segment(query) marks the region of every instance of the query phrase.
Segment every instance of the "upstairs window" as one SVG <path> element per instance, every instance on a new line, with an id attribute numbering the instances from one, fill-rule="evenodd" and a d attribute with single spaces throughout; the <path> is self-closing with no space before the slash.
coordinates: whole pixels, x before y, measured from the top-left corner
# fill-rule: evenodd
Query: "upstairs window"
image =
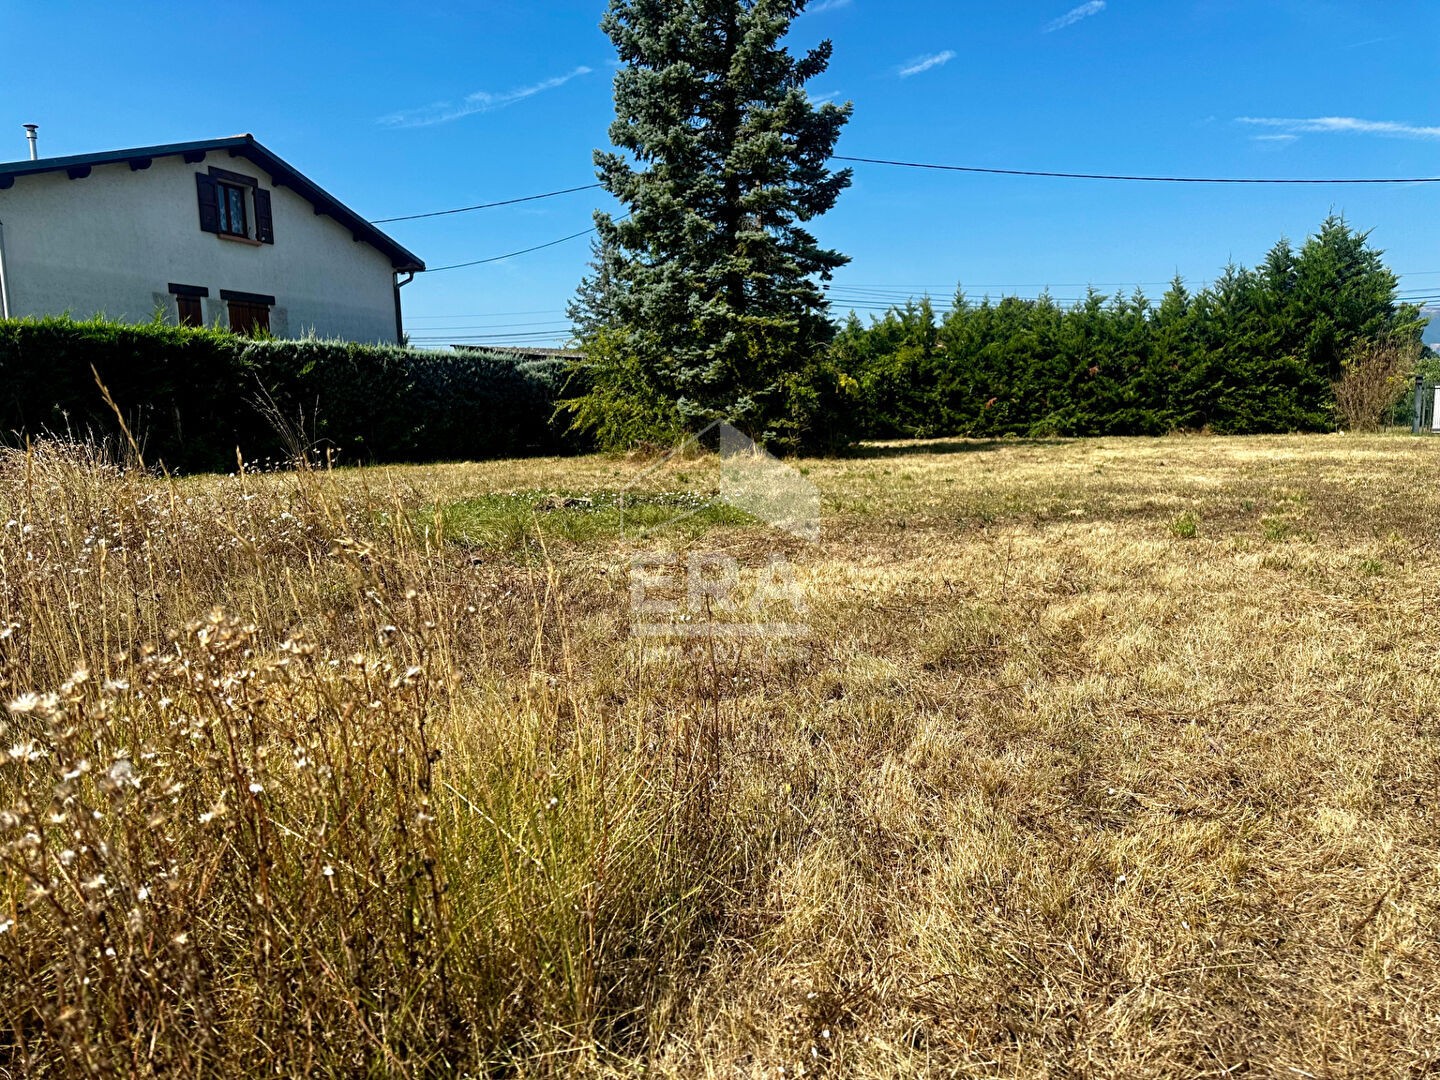
<path id="1" fill-rule="evenodd" d="M 247 206 L 247 192 L 245 188 L 224 182 L 216 184 L 219 210 L 218 223 L 220 232 L 231 236 L 249 237 Z"/>
<path id="2" fill-rule="evenodd" d="M 207 173 L 196 173 L 197 198 L 200 230 L 224 237 L 248 240 L 258 244 L 274 244 L 274 231 L 271 192 L 260 187 L 255 178 L 212 167 Z"/>

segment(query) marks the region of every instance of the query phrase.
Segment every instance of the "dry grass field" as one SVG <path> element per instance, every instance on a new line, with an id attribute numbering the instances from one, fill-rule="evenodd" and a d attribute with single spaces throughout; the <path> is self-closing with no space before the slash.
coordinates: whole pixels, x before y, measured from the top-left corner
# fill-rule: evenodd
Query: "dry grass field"
<path id="1" fill-rule="evenodd" d="M 147 479 L 53 445 L 0 460 L 0 860 L 0 1076 L 506 1075 L 511 1076 L 1418 1076 L 1440 1070 L 1440 547 L 1440 441 L 1339 437 L 906 443 L 797 465 L 823 494 L 823 533 L 814 545 L 704 504 L 719 465 L 702 456 L 657 463 L 607 458 L 179 479 Z M 803 637 L 700 637 L 669 651 L 632 634 L 631 555 L 651 547 L 733 556 L 747 581 L 778 553 L 793 566 Z M 613 498 L 645 470 L 646 537 L 621 529 Z M 673 507 L 702 509 L 666 528 Z"/>

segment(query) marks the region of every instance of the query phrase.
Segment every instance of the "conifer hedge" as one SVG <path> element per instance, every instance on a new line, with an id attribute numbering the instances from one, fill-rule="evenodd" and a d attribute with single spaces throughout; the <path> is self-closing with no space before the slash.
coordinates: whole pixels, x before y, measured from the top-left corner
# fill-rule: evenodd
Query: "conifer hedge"
<path id="1" fill-rule="evenodd" d="M 1336 424 L 1333 387 L 1351 350 L 1368 343 L 1417 347 L 1426 321 L 1418 307 L 1400 299 L 1397 279 L 1363 233 L 1332 216 L 1298 249 L 1282 239 L 1255 270 L 1229 266 L 1212 285 L 1193 292 L 1177 278 L 1156 304 L 1140 293 L 1107 297 L 1095 291 L 1068 308 L 1047 297 L 972 300 L 958 293 L 951 310 L 940 316 L 926 299 L 893 309 L 866 324 L 853 314 L 834 340 L 831 359 L 852 391 L 846 407 L 846 429 L 855 438 L 933 437 L 947 435 L 1155 435 L 1178 429 L 1234 434 L 1332 430 Z"/>
<path id="2" fill-rule="evenodd" d="M 568 374 L 563 360 L 522 361 L 495 353 L 426 351 L 334 341 L 250 339 L 214 329 L 41 318 L 0 321 L 0 436 L 7 442 L 49 434 L 119 439 L 118 422 L 100 387 L 102 383 L 150 462 L 185 472 L 234 468 L 238 448 L 248 460 L 287 455 L 302 447 L 352 463 L 476 459 L 571 449 L 565 421 L 552 418 Z"/>

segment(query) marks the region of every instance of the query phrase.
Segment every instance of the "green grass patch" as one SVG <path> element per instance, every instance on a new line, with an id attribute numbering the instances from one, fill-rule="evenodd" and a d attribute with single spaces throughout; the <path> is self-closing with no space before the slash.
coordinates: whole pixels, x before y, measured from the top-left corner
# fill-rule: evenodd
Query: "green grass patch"
<path id="1" fill-rule="evenodd" d="M 1198 532 L 1198 520 L 1194 514 L 1188 511 L 1174 520 L 1170 526 L 1170 530 L 1176 538 L 1188 540 L 1197 538 Z"/>
<path id="2" fill-rule="evenodd" d="M 1278 517 L 1268 517 L 1262 520 L 1262 526 L 1265 538 L 1272 542 L 1282 542 L 1291 538 L 1294 532 L 1293 527 L 1290 522 Z"/>

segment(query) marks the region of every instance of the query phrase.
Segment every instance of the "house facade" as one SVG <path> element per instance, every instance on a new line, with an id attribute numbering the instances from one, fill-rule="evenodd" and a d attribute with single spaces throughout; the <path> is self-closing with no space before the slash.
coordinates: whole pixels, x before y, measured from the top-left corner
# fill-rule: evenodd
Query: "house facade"
<path id="1" fill-rule="evenodd" d="M 162 312 L 168 321 L 295 337 L 305 335 L 392 344 L 402 340 L 401 289 L 425 265 L 415 256 L 258 143 L 251 135 L 237 137 L 0 164 L 0 316 L 17 317 L 67 313 L 79 319 L 99 315 L 118 321 L 143 322 Z"/>

